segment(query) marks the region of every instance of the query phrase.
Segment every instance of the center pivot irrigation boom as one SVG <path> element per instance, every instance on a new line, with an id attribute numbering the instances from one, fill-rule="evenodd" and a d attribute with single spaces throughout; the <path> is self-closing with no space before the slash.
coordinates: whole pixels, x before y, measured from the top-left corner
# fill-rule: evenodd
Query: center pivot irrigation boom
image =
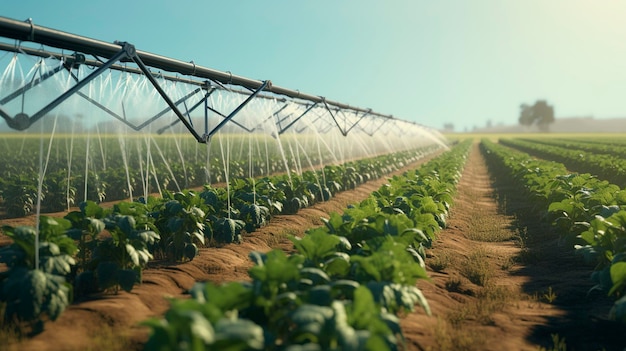
<path id="1" fill-rule="evenodd" d="M 134 49 L 134 45 L 124 42 L 109 43 L 36 25 L 31 20 L 21 21 L 0 17 L 0 37 L 15 40 L 15 45 L 0 42 L 0 50 L 42 57 L 59 59 L 63 64 L 42 74 L 5 96 L 0 96 L 0 115 L 12 129 L 25 130 L 74 94 L 78 95 L 135 130 L 140 130 L 171 110 L 179 118 L 169 125 L 159 129 L 159 133 L 178 123 L 182 123 L 198 142 L 205 143 L 228 122 L 232 122 L 250 133 L 256 128 L 249 128 L 234 121 L 233 117 L 254 98 L 265 98 L 284 103 L 282 107 L 268 118 L 277 118 L 276 125 L 279 135 L 289 129 L 314 108 L 322 108 L 331 118 L 334 126 L 345 136 L 366 117 L 372 120 L 365 128 L 363 123 L 358 127 L 370 136 L 383 124 L 389 121 L 400 124 L 407 123 L 425 130 L 430 128 L 365 109 L 352 106 L 295 90 L 274 85 L 268 80 L 264 81 L 252 79 L 197 65 L 193 62 L 186 62 Z M 108 69 L 144 75 L 168 107 L 141 124 L 135 125 L 80 90 Z M 62 70 L 67 70 L 76 83 L 49 103 L 30 115 L 21 111 L 12 116 L 2 107 Z M 246 99 L 226 115 L 208 105 L 208 98 L 216 90 L 226 90 L 232 93 L 248 95 Z M 198 87 L 175 102 L 160 85 L 156 77 Z M 190 113 L 204 103 L 204 131 L 202 135 L 194 129 Z M 277 115 L 289 104 L 302 105 L 302 113 L 281 118 Z M 224 119 L 209 131 L 208 116 L 209 111 L 219 115 Z M 72 71 L 82 65 L 93 67 L 93 71 L 81 79 Z M 185 101 L 200 91 L 204 91 L 204 98 L 188 109 Z M 22 46 L 22 42 L 30 42 L 62 50 L 57 52 L 42 48 L 35 49 Z M 149 68 L 172 72 L 176 76 L 155 75 Z M 352 119 L 348 118 L 344 112 L 351 113 Z M 185 107 L 185 113 L 179 107 L 182 103 Z M 245 89 L 232 89 L 234 85 Z M 66 55 L 65 50 L 74 52 Z M 137 65 L 131 68 L 128 63 Z M 90 55 L 95 59 L 86 59 Z"/>

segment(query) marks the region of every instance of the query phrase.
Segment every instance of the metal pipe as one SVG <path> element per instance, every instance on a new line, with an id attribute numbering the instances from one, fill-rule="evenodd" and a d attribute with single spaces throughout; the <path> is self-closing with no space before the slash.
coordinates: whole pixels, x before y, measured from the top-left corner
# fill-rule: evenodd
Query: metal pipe
<path id="1" fill-rule="evenodd" d="M 110 43 L 57 30 L 33 24 L 32 22 L 23 22 L 0 16 L 0 36 L 21 41 L 29 41 L 61 49 L 82 52 L 110 59 L 116 55 L 122 48 L 122 43 Z M 200 66 L 190 62 L 186 62 L 143 51 L 137 50 L 136 55 L 145 65 L 167 71 L 213 80 L 225 84 L 238 85 L 256 91 L 263 85 L 263 81 L 248 78 L 221 71 Z M 323 101 L 327 104 L 342 109 L 346 109 L 361 112 L 367 112 L 371 110 L 325 99 L 319 96 L 303 93 L 297 90 L 288 89 L 273 84 L 264 90 L 292 98 L 306 100 L 319 103 Z M 386 115 L 370 111 L 370 115 L 391 119 L 395 118 L 390 115 Z M 132 61 L 127 57 L 124 61 Z"/>
<path id="2" fill-rule="evenodd" d="M 28 55 L 46 58 L 54 58 L 59 60 L 63 60 L 67 62 L 78 62 L 87 66 L 98 67 L 102 66 L 105 62 L 91 59 L 86 59 L 78 61 L 76 54 L 63 54 L 45 50 L 22 47 L 0 42 L 0 50 L 10 52 L 23 53 Z M 201 86 L 206 90 L 211 89 L 210 81 L 204 80 L 201 81 L 172 75 L 160 74 L 159 78 L 169 81 L 193 85 Z M 109 68 L 113 70 L 143 75 L 143 72 L 138 68 L 132 67 L 127 65 L 113 64 Z M 247 96 L 251 94 L 249 90 L 227 88 L 218 82 L 211 88 L 225 90 L 229 92 Z M 286 102 L 286 98 L 278 98 L 274 95 L 265 94 L 259 93 L 256 98 L 261 98 L 275 100 L 282 102 Z M 305 105 L 309 102 L 290 101 L 293 103 Z"/>

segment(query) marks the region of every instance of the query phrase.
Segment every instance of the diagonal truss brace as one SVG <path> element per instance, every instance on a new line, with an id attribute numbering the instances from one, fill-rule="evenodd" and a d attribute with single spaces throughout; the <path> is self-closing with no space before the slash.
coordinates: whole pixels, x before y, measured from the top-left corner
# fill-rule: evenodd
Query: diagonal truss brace
<path id="1" fill-rule="evenodd" d="M 122 122 L 128 126 L 132 129 L 136 131 L 140 131 L 148 125 L 163 116 L 172 109 L 169 107 L 165 108 L 155 115 L 149 119 L 138 125 L 133 124 L 124 117 L 126 116 L 121 116 L 87 95 L 79 91 L 76 94 L 102 110 L 108 114 Z M 183 103 L 197 93 L 203 89 L 201 88 L 197 88 L 178 100 L 174 104 L 177 106 Z M 192 111 L 196 109 L 199 104 L 203 102 L 200 99 L 200 102 L 195 104 L 194 106 L 184 114 L 188 116 Z M 177 119 L 173 125 L 181 121 Z M 72 75 L 77 81 L 79 79 L 72 74 Z"/>
<path id="2" fill-rule="evenodd" d="M 263 124 L 273 118 L 278 116 L 282 111 L 290 105 L 289 103 L 285 102 L 283 106 L 266 118 L 266 119 L 259 123 L 257 125 L 255 128 L 261 128 Z M 289 117 L 294 113 L 289 113 L 285 118 Z"/>
<path id="3" fill-rule="evenodd" d="M 208 99 L 212 93 L 216 91 L 216 89 L 212 87 L 208 88 L 202 88 L 207 90 L 203 98 L 186 111 L 185 115 L 190 119 L 190 113 L 197 109 L 200 105 L 205 104 L 205 107 Z M 157 134 L 162 134 L 166 130 L 172 127 L 181 122 L 182 120 L 178 119 L 168 125 L 161 128 L 157 132 Z M 196 93 L 200 90 L 200 88 L 195 90 L 186 96 L 182 98 L 176 102 L 177 105 L 182 102 L 184 102 L 187 98 Z M 205 131 L 207 127 L 208 121 L 209 120 L 205 119 Z M 162 111 L 164 113 L 169 110 L 169 108 Z M 191 125 L 191 118 L 189 121 Z M 156 118 L 156 116 L 152 118 Z"/>
<path id="4" fill-rule="evenodd" d="M 364 117 L 372 113 L 372 109 L 369 109 L 355 122 L 349 127 L 347 125 L 347 118 L 340 109 L 337 109 L 336 112 L 341 112 L 343 116 L 344 125 L 343 129 L 339 122 L 326 101 L 326 99 L 322 97 L 322 101 L 326 109 L 330 115 L 343 136 L 345 137 Z M 328 131 L 327 129 L 324 133 Z"/>
<path id="5" fill-rule="evenodd" d="M 250 133 L 254 132 L 256 128 L 249 128 L 240 123 L 236 121 L 231 119 L 230 122 L 231 122 L 247 132 Z M 210 111 L 216 114 L 225 119 L 229 118 L 228 117 L 228 116 L 219 111 L 214 108 L 207 105 L 206 108 Z"/>
<path id="6" fill-rule="evenodd" d="M 372 110 L 370 109 L 367 110 L 369 111 L 364 112 L 359 118 L 351 127 L 346 130 L 346 135 L 355 127 L 367 116 L 371 113 Z"/>
<path id="7" fill-rule="evenodd" d="M 315 119 L 311 121 L 310 125 L 313 125 L 324 117 L 324 115 L 319 115 L 319 113 Z M 308 128 L 308 125 L 305 125 L 305 126 L 301 128 L 296 130 L 296 131 L 298 134 L 301 133 Z M 318 127 L 317 129 L 318 133 L 320 129 Z"/>
<path id="8" fill-rule="evenodd" d="M 205 143 L 206 139 L 199 135 L 177 106 L 185 101 L 192 95 L 198 92 L 200 88 L 176 102 L 172 101 L 165 91 L 160 86 L 155 78 L 137 54 L 134 46 L 126 42 L 116 43 L 121 46 L 121 49 L 107 61 L 87 76 L 81 80 L 72 74 L 77 83 L 72 87 L 42 108 L 31 116 L 21 112 L 12 117 L 0 107 L 0 117 L 3 117 L 11 128 L 18 130 L 25 130 L 63 102 L 76 93 L 118 119 L 130 125 L 133 129 L 137 130 L 141 129 L 170 110 L 174 112 L 178 118 L 185 126 L 198 142 Z M 139 126 L 131 126 L 125 119 L 79 91 L 85 86 L 116 63 L 125 60 L 132 60 L 139 68 L 169 107 L 145 123 Z M 38 79 L 19 89 L 2 100 L 5 103 L 24 93 L 33 86 L 47 79 L 62 69 L 63 67 L 69 70 L 76 64 L 81 62 L 70 62 L 54 69 L 44 74 Z"/>
<path id="9" fill-rule="evenodd" d="M 63 64 L 58 66 L 39 76 L 39 77 L 19 88 L 12 93 L 1 99 L 0 100 L 0 105 L 4 105 L 9 102 L 21 95 L 25 94 L 27 91 L 48 79 L 65 68 Z"/>
<path id="10" fill-rule="evenodd" d="M 209 132 L 204 134 L 202 137 L 203 143 L 209 142 L 212 136 L 216 133 L 238 113 L 251 101 L 262 91 L 267 87 L 271 87 L 271 81 L 267 80 L 262 83 L 260 87 L 251 94 L 238 106 L 227 116 L 225 116 L 221 113 L 205 104 L 206 108 L 224 117 L 222 121 Z M 238 123 L 235 123 L 244 129 L 249 130 Z"/>
<path id="11" fill-rule="evenodd" d="M 376 120 L 372 119 L 368 126 L 375 126 L 369 129 L 371 130 L 367 131 L 365 126 L 359 125 L 358 128 L 369 136 L 371 137 L 385 124 L 392 119 L 384 118 L 383 118 L 381 123 L 376 126 Z"/>
<path id="12" fill-rule="evenodd" d="M 103 72 L 116 62 L 124 58 L 128 58 L 130 53 L 134 52 L 134 48 L 124 47 L 118 53 L 100 67 L 94 71 L 81 81 L 34 114 L 30 116 L 22 112 L 17 114 L 13 117 L 0 110 L 0 113 L 10 127 L 17 130 L 24 130 L 30 127 L 34 123 L 40 119 L 46 114 L 64 101 L 87 84 L 92 80 Z"/>
<path id="13" fill-rule="evenodd" d="M 297 122 L 305 115 L 313 109 L 318 103 L 316 102 L 308 106 L 308 107 L 303 113 L 288 124 L 285 128 L 281 128 L 278 133 L 280 135 L 290 128 Z M 278 125 L 280 128 L 280 123 L 283 121 L 278 121 Z"/>

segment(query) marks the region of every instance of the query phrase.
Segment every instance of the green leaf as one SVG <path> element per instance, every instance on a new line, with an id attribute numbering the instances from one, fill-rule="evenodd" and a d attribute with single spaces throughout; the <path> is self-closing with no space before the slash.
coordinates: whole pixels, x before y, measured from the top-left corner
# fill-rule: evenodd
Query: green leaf
<path id="1" fill-rule="evenodd" d="M 253 292 L 249 287 L 237 282 L 232 282 L 217 286 L 213 283 L 208 282 L 206 283 L 196 283 L 190 291 L 191 296 L 200 303 L 207 304 L 213 304 L 223 311 L 238 310 L 243 309 L 249 306 L 253 298 Z"/>
<path id="2" fill-rule="evenodd" d="M 249 320 L 241 319 L 232 320 L 228 319 L 222 319 L 215 325 L 215 345 L 216 349 L 225 350 L 264 350 L 265 342 L 263 328 Z M 240 345 L 237 347 L 233 347 L 236 345 Z"/>
<path id="3" fill-rule="evenodd" d="M 182 229 L 184 224 L 184 219 L 177 217 L 169 217 L 167 223 L 167 230 L 172 233 L 175 233 Z"/>
<path id="4" fill-rule="evenodd" d="M 322 270 L 318 268 L 309 267 L 305 267 L 300 270 L 300 277 L 302 278 L 311 279 L 314 285 L 327 284 L 330 280 L 329 276 Z"/>
<path id="5" fill-rule="evenodd" d="M 137 251 L 133 245 L 126 243 L 128 244 L 125 244 L 126 251 L 130 258 L 134 266 L 138 266 L 140 265 L 139 256 L 137 252 Z"/>
<path id="6" fill-rule="evenodd" d="M 124 215 L 119 218 L 118 217 L 117 224 L 122 231 L 128 235 L 128 234 L 132 233 L 135 227 L 136 222 L 134 217 L 126 215 Z"/>
<path id="7" fill-rule="evenodd" d="M 368 329 L 368 324 L 370 323 L 374 313 L 378 313 L 375 307 L 376 305 L 371 292 L 366 286 L 360 286 L 355 290 L 350 319 L 350 325 L 354 325 L 356 329 Z"/>
<path id="8" fill-rule="evenodd" d="M 323 268 L 326 273 L 331 276 L 344 276 L 348 274 L 350 267 L 350 256 L 344 253 L 335 253 L 337 254 L 324 262 Z M 341 256 L 338 254 L 342 254 Z"/>
<path id="9" fill-rule="evenodd" d="M 175 200 L 169 200 L 165 205 L 165 211 L 167 216 L 175 216 L 179 214 L 184 208 L 181 203 Z"/>
<path id="10" fill-rule="evenodd" d="M 197 255 L 198 254 L 198 250 L 197 246 L 193 243 L 186 243 L 184 249 L 184 253 L 185 257 L 189 258 L 190 260 L 194 259 Z"/>
<path id="11" fill-rule="evenodd" d="M 621 292 L 626 286 L 626 262 L 621 261 L 612 264 L 610 268 L 610 272 L 611 278 L 613 285 L 608 294 L 612 295 L 617 292 Z"/>
<path id="12" fill-rule="evenodd" d="M 6 301 L 5 316 L 5 320 L 10 320 L 14 317 L 24 321 L 31 322 L 40 320 L 45 313 L 50 319 L 55 320 L 69 304 L 69 286 L 65 284 L 64 278 L 62 277 L 42 272 L 41 270 L 31 270 L 22 267 L 10 271 L 8 278 L 4 281 L 0 295 L 0 300 Z"/>
<path id="13" fill-rule="evenodd" d="M 256 251 L 251 251 L 248 256 L 253 263 L 258 266 L 263 266 L 267 256 L 263 253 Z"/>
<path id="14" fill-rule="evenodd" d="M 102 218 L 104 210 L 97 204 L 93 201 L 89 200 L 88 201 L 80 203 L 79 206 L 80 210 L 88 217 L 98 218 Z"/>
<path id="15" fill-rule="evenodd" d="M 71 256 L 63 254 L 64 255 L 41 255 L 40 267 L 44 272 L 52 274 L 64 276 L 71 272 L 71 268 L 76 262 Z"/>

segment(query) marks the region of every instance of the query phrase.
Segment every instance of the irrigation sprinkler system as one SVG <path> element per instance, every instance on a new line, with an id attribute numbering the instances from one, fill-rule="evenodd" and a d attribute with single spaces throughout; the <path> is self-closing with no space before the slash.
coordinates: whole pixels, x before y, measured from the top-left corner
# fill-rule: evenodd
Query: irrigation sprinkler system
<path id="1" fill-rule="evenodd" d="M 109 43 L 36 25 L 31 20 L 21 21 L 0 17 L 0 37 L 10 41 L 0 42 L 0 52 L 29 55 L 41 59 L 54 59 L 59 63 L 54 67 L 37 68 L 37 72 L 19 86 L 0 90 L 0 115 L 10 127 L 16 130 L 26 130 L 72 96 L 78 96 L 106 114 L 120 121 L 135 131 L 141 130 L 168 114 L 175 114 L 175 120 L 159 127 L 156 133 L 161 133 L 178 124 L 183 124 L 185 128 L 200 143 L 208 143 L 212 136 L 230 122 L 242 130 L 251 133 L 259 129 L 264 122 L 275 121 L 275 134 L 282 134 L 289 130 L 300 133 L 313 126 L 322 134 L 336 127 L 344 137 L 354 130 L 359 130 L 372 137 L 383 125 L 392 125 L 391 130 L 406 136 L 419 136 L 425 130 L 432 134 L 436 131 L 419 124 L 399 119 L 364 108 L 355 107 L 318 96 L 274 85 L 268 80 L 263 81 L 248 78 L 182 61 L 138 50 L 132 44 L 125 42 Z M 89 95 L 90 84 L 110 70 L 124 72 L 137 76 L 143 76 L 165 105 L 163 109 L 139 123 L 129 119 L 125 112 L 117 112 L 96 96 Z M 29 113 L 24 111 L 24 100 L 27 92 L 61 73 L 67 73 L 73 83 L 45 105 Z M 272 100 L 272 112 L 267 116 L 259 116 L 253 127 L 237 121 L 233 118 L 252 101 L 260 99 Z M 245 97 L 226 112 L 211 104 L 210 97 L 217 91 Z M 186 88 L 182 96 L 175 97 L 162 86 L 164 81 L 173 82 Z M 190 113 L 203 107 L 204 112 L 203 121 L 194 122 Z M 22 98 L 22 108 L 12 112 L 6 105 Z M 212 127 L 209 122 L 210 113 L 218 116 L 222 119 Z M 87 74 L 79 75 L 78 71 L 82 66 L 92 70 Z M 304 117 L 313 115 L 313 121 L 302 123 Z M 26 43 L 33 43 L 40 48 L 28 47 Z M 289 105 L 298 107 L 289 109 Z"/>

